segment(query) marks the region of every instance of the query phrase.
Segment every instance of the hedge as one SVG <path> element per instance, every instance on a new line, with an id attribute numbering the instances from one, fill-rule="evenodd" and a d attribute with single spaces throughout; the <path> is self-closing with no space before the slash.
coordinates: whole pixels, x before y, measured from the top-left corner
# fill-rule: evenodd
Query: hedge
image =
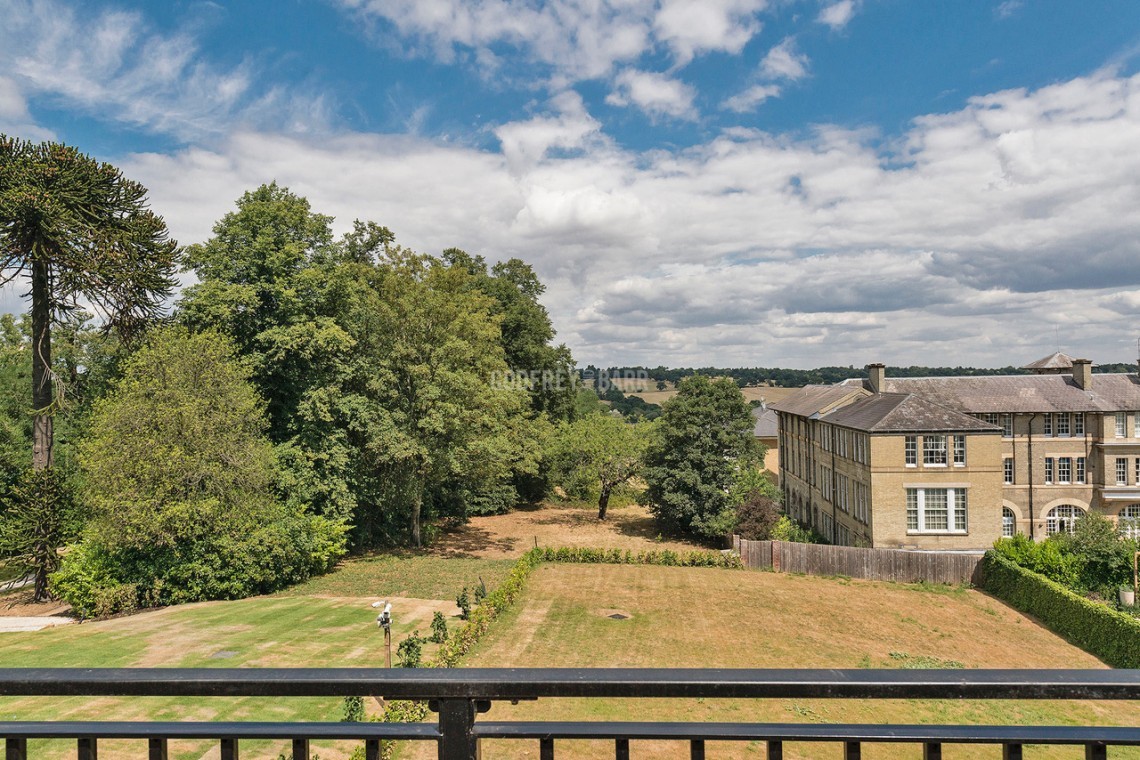
<path id="1" fill-rule="evenodd" d="M 556 548 L 546 547 L 531 550 L 531 554 L 537 553 L 540 559 L 547 562 L 562 563 L 615 564 L 691 567 L 707 567 L 727 569 L 743 569 L 743 564 L 738 555 L 711 551 L 699 551 L 677 552 L 670 550 L 654 550 L 635 553 L 629 550 L 611 549 L 599 549 L 584 547 L 566 547 Z"/>
<path id="2" fill-rule="evenodd" d="M 1036 618 L 1049 629 L 1116 668 L 1140 668 L 1140 621 L 1128 615 L 1087 599 L 1044 576 L 1022 567 L 990 549 L 982 560 L 982 588 L 1015 608 Z"/>

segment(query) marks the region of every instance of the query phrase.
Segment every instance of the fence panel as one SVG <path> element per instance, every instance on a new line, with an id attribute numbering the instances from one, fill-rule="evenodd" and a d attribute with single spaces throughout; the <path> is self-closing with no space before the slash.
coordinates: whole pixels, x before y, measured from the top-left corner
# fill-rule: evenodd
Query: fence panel
<path id="1" fill-rule="evenodd" d="M 964 584 L 976 581 L 982 554 L 863 548 L 775 541 L 749 541 L 733 535 L 733 548 L 738 551 L 745 566 L 760 569 L 772 569 L 783 572 L 830 576 L 837 575 L 863 579 L 911 583 L 923 581 L 935 583 Z"/>

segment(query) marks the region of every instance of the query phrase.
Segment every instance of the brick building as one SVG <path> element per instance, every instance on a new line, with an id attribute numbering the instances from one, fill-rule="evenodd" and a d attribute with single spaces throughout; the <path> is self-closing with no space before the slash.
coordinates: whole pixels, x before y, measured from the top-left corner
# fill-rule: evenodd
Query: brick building
<path id="1" fill-rule="evenodd" d="M 1072 525 L 1091 510 L 1122 522 L 1131 530 L 1140 525 L 1140 381 L 1135 374 L 1092 374 L 1090 362 L 1056 354 L 1024 367 L 1034 374 L 1003 376 L 888 378 L 883 365 L 869 365 L 869 378 L 850 380 L 831 386 L 809 386 L 770 406 L 779 414 L 780 477 L 788 513 L 839 544 L 934 549 L 983 549 L 1001 536 L 1020 531 L 1039 539 Z"/>

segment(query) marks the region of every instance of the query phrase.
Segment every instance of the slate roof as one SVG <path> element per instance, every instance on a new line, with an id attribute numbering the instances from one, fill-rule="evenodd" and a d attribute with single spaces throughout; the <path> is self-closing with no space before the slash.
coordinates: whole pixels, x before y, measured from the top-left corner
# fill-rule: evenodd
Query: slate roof
<path id="1" fill-rule="evenodd" d="M 843 384 L 834 385 L 807 385 L 779 401 L 770 404 L 769 409 L 799 416 L 810 417 L 826 412 L 850 397 L 869 395 L 869 392 L 859 387 L 847 386 Z"/>
<path id="2" fill-rule="evenodd" d="M 1053 371 L 1067 369 L 1071 369 L 1073 365 L 1073 358 L 1061 352 L 1057 352 L 1021 367 L 1021 369 L 1035 371 Z"/>
<path id="3" fill-rule="evenodd" d="M 823 416 L 822 420 L 833 424 L 865 431 L 881 433 L 902 432 L 984 432 L 1001 433 L 1001 428 L 912 394 L 902 393 L 882 393 L 857 400 Z"/>
<path id="4" fill-rule="evenodd" d="M 755 420 L 754 436 L 758 438 L 776 438 L 778 435 L 778 418 L 775 411 L 768 408 L 756 407 L 751 411 Z"/>
<path id="5" fill-rule="evenodd" d="M 1093 374 L 1089 390 L 1080 389 L 1069 374 L 1045 374 L 1037 375 L 906 378 L 887 378 L 882 389 L 886 393 L 910 393 L 950 409 L 965 413 L 1100 412 L 1140 411 L 1140 381 L 1135 374 Z M 849 379 L 838 385 L 845 388 L 867 388 L 865 379 Z"/>

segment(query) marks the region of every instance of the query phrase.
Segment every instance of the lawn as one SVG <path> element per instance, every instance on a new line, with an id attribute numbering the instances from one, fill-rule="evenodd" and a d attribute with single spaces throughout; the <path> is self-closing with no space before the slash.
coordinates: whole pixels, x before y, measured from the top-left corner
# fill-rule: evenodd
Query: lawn
<path id="1" fill-rule="evenodd" d="M 467 666 L 890 667 L 1104 667 L 1101 663 L 986 595 L 965 589 L 929 588 L 746 571 L 601 565 L 547 565 L 536 570 L 518 603 L 493 624 L 490 634 L 465 662 Z M 592 519 L 588 508 L 566 506 L 478 519 L 425 552 L 352 559 L 335 572 L 276 595 L 245 600 L 196 604 L 30 633 L 0 634 L 0 667 L 174 667 L 377 666 L 385 657 L 371 602 L 385 598 L 394 600 L 394 642 L 417 630 L 426 633 L 433 613 L 440 610 L 457 626 L 455 596 L 461 586 L 497 585 L 538 534 L 540 543 L 642 549 L 691 547 L 656 540 L 643 508 L 625 507 L 603 525 Z M 1140 711 L 1123 703 L 957 703 L 704 700 L 695 702 L 546 700 L 514 706 L 496 705 L 488 719 L 693 719 L 743 721 L 869 721 L 1136 724 Z M 339 720 L 342 707 L 337 699 L 155 699 L 0 698 L 0 719 Z M 172 754 L 184 760 L 217 754 L 207 742 L 172 743 Z M 486 757 L 522 757 L 538 753 L 533 743 L 488 746 Z M 763 745 L 710 746 L 710 757 L 763 756 Z M 34 757 L 73 757 L 74 743 L 35 743 Z M 275 757 L 284 744 L 242 742 L 245 757 Z M 678 747 L 653 744 L 634 748 L 635 757 L 684 756 Z M 835 757 L 838 747 L 788 747 L 787 757 Z M 141 746 L 109 741 L 99 747 L 104 757 L 138 755 Z M 347 757 L 351 744 L 317 744 L 314 749 L 325 760 Z M 914 757 L 921 750 L 871 747 L 864 757 Z M 612 746 L 573 746 L 573 756 L 612 757 Z M 1053 748 L 1028 757 L 1078 757 Z M 982 757 L 982 752 L 948 751 L 946 757 Z M 414 746 L 405 755 L 421 756 Z"/>
<path id="2" fill-rule="evenodd" d="M 443 612 L 452 627 L 460 624 L 454 598 L 463 585 L 473 586 L 482 577 L 490 588 L 499 583 L 512 563 L 508 560 L 457 560 L 428 555 L 400 557 L 386 556 L 348 561 L 337 571 L 276 596 L 178 606 L 125 617 L 27 633 L 0 634 L 0 667 L 383 667 L 385 660 L 382 634 L 375 625 L 371 602 L 386 598 L 393 600 L 393 646 L 416 629 L 426 636 L 434 611 Z M 343 713 L 339 699 L 244 699 L 222 698 L 172 699 L 4 698 L 0 700 L 0 720 L 32 720 L 339 720 Z M 74 742 L 34 742 L 29 754 L 44 758 L 74 757 Z M 182 759 L 201 758 L 214 747 L 210 742 L 172 742 L 171 754 Z M 286 745 L 272 742 L 242 742 L 245 757 L 275 757 Z M 143 749 L 129 742 L 100 743 L 101 757 L 137 756 Z M 317 743 L 314 750 L 327 760 L 348 756 L 351 743 Z M 424 656 L 431 655 L 434 645 L 428 644 Z"/>
<path id="3" fill-rule="evenodd" d="M 1016 612 L 978 591 L 840 580 L 747 571 L 621 566 L 548 565 L 536 571 L 520 601 L 494 625 L 491 634 L 464 664 L 471 667 L 542 666 L 619 667 L 832 667 L 1101 668 L 1105 665 Z M 495 706 L 488 720 L 637 719 L 788 722 L 1027 723 L 1136 725 L 1140 710 L 1128 703 L 966 702 L 945 701 L 711 700 L 683 701 L 570 699 Z M 787 745 L 785 757 L 837 757 L 840 750 L 834 745 Z M 762 743 L 709 747 L 712 757 L 762 757 Z M 533 757 L 537 747 L 523 742 L 494 744 L 487 748 L 491 757 Z M 864 758 L 916 757 L 922 750 L 916 746 L 867 746 Z M 687 748 L 665 743 L 649 743 L 633 751 L 644 757 L 686 757 Z M 612 757 L 610 744 L 566 743 L 572 757 Z M 1000 757 L 1000 750 L 947 746 L 946 758 Z M 1071 748 L 1037 748 L 1026 757 L 1078 757 L 1082 753 Z M 1113 757 L 1138 757 L 1134 750 L 1114 749 Z M 629 616 L 622 621 L 609 618 L 614 612 Z"/>

